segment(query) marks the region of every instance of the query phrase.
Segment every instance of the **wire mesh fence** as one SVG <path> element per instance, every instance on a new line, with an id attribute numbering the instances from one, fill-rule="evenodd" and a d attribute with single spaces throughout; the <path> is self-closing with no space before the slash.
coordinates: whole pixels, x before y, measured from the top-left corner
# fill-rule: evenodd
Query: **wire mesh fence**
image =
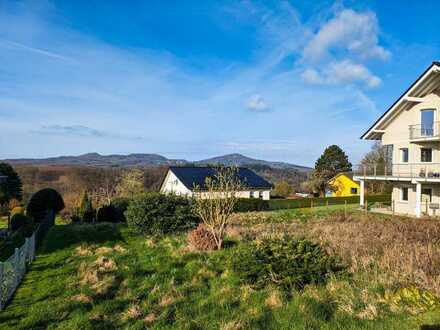
<path id="1" fill-rule="evenodd" d="M 31 237 L 25 239 L 25 242 L 22 246 L 15 248 L 14 254 L 9 257 L 6 261 L 0 263 L 0 311 L 3 310 L 8 302 L 12 297 L 23 278 L 29 266 L 35 258 L 35 254 L 36 248 L 40 245 L 42 240 L 51 226 L 54 224 L 54 211 L 48 211 L 45 217 L 34 232 Z"/>

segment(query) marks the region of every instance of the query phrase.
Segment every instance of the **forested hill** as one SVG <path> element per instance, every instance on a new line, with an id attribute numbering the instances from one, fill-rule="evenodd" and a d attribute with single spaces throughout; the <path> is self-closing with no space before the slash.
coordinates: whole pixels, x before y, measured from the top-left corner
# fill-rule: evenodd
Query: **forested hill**
<path id="1" fill-rule="evenodd" d="M 84 155 L 74 156 L 65 156 L 37 159 L 26 158 L 18 159 L 9 159 L 3 160 L 14 165 L 54 165 L 101 166 L 105 167 L 109 166 L 114 167 L 152 166 L 181 165 L 187 165 L 191 164 L 202 165 L 212 165 L 216 164 L 255 167 L 262 166 L 277 169 L 295 170 L 301 172 L 309 172 L 311 169 L 307 167 L 283 162 L 277 162 L 255 159 L 239 154 L 231 154 L 192 162 L 182 159 L 169 159 L 161 155 L 155 154 L 140 154 L 118 155 L 101 155 L 97 153 L 89 153 Z"/>

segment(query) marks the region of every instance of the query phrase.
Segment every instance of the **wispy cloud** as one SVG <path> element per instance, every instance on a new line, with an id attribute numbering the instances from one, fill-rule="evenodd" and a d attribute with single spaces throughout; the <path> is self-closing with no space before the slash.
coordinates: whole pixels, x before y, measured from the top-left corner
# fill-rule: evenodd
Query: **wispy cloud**
<path id="1" fill-rule="evenodd" d="M 0 38 L 0 47 L 7 48 L 14 48 L 20 50 L 22 50 L 51 58 L 66 61 L 73 61 L 73 59 L 66 56 L 49 51 L 33 47 L 30 47 L 19 43 L 6 40 L 1 40 Z"/>
<path id="2" fill-rule="evenodd" d="M 34 133 L 45 135 L 75 136 L 80 137 L 94 137 L 103 138 L 120 139 L 137 140 L 141 140 L 141 137 L 133 136 L 129 136 L 117 134 L 84 126 L 80 125 L 72 125 L 68 126 L 56 125 L 49 125 L 45 126 L 42 126 L 38 129 L 31 131 Z"/>

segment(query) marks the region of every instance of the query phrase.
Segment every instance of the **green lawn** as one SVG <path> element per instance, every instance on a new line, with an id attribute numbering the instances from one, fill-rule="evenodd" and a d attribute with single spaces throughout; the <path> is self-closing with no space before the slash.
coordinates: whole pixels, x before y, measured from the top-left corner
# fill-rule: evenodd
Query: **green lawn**
<path id="1" fill-rule="evenodd" d="M 232 241 L 225 250 L 207 253 L 195 253 L 187 249 L 184 235 L 169 236 L 158 239 L 134 235 L 123 225 L 57 225 L 51 229 L 36 260 L 10 305 L 0 315 L 0 329 L 142 329 L 149 327 L 157 329 L 415 329 L 424 324 L 440 324 L 440 313 L 433 311 L 411 315 L 405 309 L 393 308 L 383 297 L 385 290 L 383 284 L 372 279 L 370 274 L 357 274 L 345 279 L 333 279 L 326 285 L 310 286 L 301 292 L 282 293 L 275 288 L 256 289 L 241 284 L 228 265 L 233 249 L 240 243 Z M 268 213 L 273 218 L 285 222 L 289 215 L 283 211 Z M 309 218 L 324 216 L 326 211 L 316 209 L 314 214 L 305 213 Z M 292 210 L 289 217 L 302 217 L 298 210 Z"/>
<path id="2" fill-rule="evenodd" d="M 0 217 L 0 229 L 5 228 L 7 228 L 7 217 Z"/>

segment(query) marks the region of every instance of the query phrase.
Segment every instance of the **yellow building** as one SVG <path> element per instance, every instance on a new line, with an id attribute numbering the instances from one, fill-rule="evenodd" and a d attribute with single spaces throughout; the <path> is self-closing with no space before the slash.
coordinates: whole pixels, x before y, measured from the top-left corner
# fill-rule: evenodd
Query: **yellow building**
<path id="1" fill-rule="evenodd" d="M 337 197 L 343 197 L 350 196 L 359 195 L 360 190 L 360 186 L 357 182 L 353 181 L 353 173 L 339 173 L 334 177 L 330 180 L 328 182 L 330 189 L 327 191 L 326 196 Z"/>

